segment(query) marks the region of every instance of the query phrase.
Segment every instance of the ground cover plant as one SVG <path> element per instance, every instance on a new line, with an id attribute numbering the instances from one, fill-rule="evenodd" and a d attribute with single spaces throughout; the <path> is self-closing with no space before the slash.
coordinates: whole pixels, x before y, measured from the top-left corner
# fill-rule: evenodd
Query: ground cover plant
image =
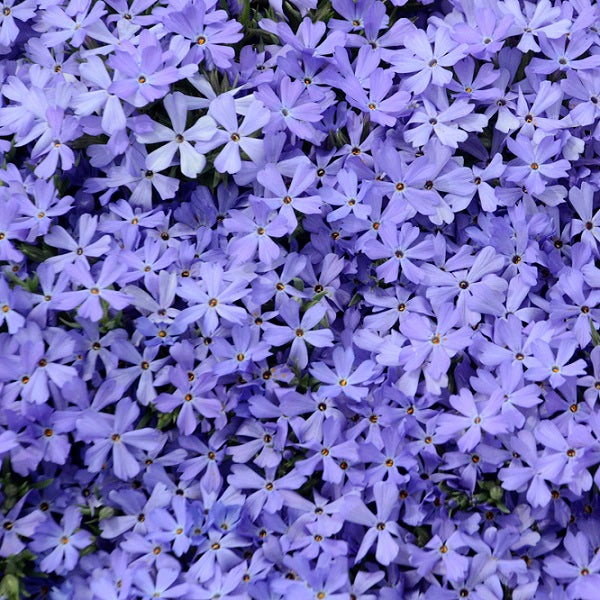
<path id="1" fill-rule="evenodd" d="M 0 12 L 0 599 L 97 600 L 154 599 L 381 600 L 596 600 L 600 594 L 600 262 L 600 8 L 592 0 L 448 0 L 432 2 L 365 0 L 4 0 Z"/>

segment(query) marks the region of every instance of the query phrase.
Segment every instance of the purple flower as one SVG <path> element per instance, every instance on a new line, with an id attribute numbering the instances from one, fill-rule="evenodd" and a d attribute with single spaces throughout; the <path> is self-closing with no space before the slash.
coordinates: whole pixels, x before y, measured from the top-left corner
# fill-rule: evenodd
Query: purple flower
<path id="1" fill-rule="evenodd" d="M 130 298 L 125 293 L 113 290 L 110 286 L 118 279 L 125 269 L 124 265 L 120 264 L 114 259 L 103 261 L 100 273 L 94 278 L 88 269 L 80 262 L 75 263 L 69 267 L 69 274 L 73 280 L 87 289 L 77 291 L 63 292 L 54 298 L 56 308 L 67 310 L 78 307 L 78 313 L 81 317 L 88 318 L 93 321 L 98 321 L 102 318 L 103 312 L 100 300 L 105 300 L 109 305 L 118 310 L 125 308 L 129 304 Z"/>
<path id="2" fill-rule="evenodd" d="M 307 309 L 300 319 L 300 304 L 292 300 L 288 300 L 279 304 L 279 313 L 286 323 L 286 326 L 275 325 L 270 323 L 265 325 L 264 340 L 269 344 L 275 346 L 283 346 L 291 341 L 289 360 L 296 363 L 302 369 L 308 365 L 308 358 L 307 343 L 316 347 L 328 347 L 333 345 L 333 333 L 327 329 L 314 329 L 326 314 L 326 307 L 321 304 L 317 304 Z"/>
<path id="3" fill-rule="evenodd" d="M 504 41 L 510 34 L 510 30 L 513 23 L 512 16 L 507 15 L 503 16 L 496 16 L 492 10 L 473 10 L 472 23 L 459 23 L 454 28 L 453 34 L 456 41 L 467 46 L 468 51 L 473 57 L 486 59 L 497 53 L 504 46 Z"/>
<path id="4" fill-rule="evenodd" d="M 457 440 L 458 449 L 465 453 L 474 449 L 481 440 L 483 431 L 496 435 L 507 432 L 509 428 L 509 424 L 507 418 L 499 414 L 503 402 L 503 398 L 499 396 L 492 397 L 486 400 L 485 405 L 478 407 L 472 392 L 462 389 L 459 395 L 449 397 L 450 404 L 461 415 L 442 414 L 437 423 L 437 431 L 442 435 L 454 435 L 460 432 L 463 434 Z"/>
<path id="5" fill-rule="evenodd" d="M 13 0 L 9 0 L 4 3 L 4 9 L 0 17 L 1 21 L 0 28 L 0 46 L 5 47 L 10 47 L 16 39 L 19 34 L 19 28 L 15 20 L 24 22 L 35 17 L 35 3 L 29 0 L 16 4 Z"/>
<path id="6" fill-rule="evenodd" d="M 552 160 L 560 150 L 560 142 L 549 136 L 545 136 L 537 143 L 520 134 L 515 141 L 508 137 L 507 144 L 509 149 L 518 158 L 506 168 L 506 180 L 524 185 L 531 193 L 542 193 L 546 187 L 547 181 L 566 177 L 570 164 L 566 159 Z"/>
<path id="7" fill-rule="evenodd" d="M 177 321 L 186 324 L 200 320 L 203 328 L 207 333 L 215 330 L 221 318 L 231 323 L 243 324 L 247 320 L 248 314 L 243 308 L 233 305 L 234 302 L 247 294 L 247 279 L 243 278 L 238 280 L 228 281 L 222 268 L 218 265 L 207 263 L 203 263 L 200 268 L 201 283 L 185 280 L 177 294 L 183 298 L 193 301 L 194 305 L 182 311 L 177 317 Z"/>
<path id="8" fill-rule="evenodd" d="M 45 244 L 68 251 L 66 253 L 50 257 L 46 262 L 52 265 L 58 270 L 73 262 L 81 262 L 89 268 L 87 257 L 97 258 L 107 253 L 111 246 L 111 239 L 107 234 L 92 242 L 97 230 L 98 218 L 84 213 L 79 219 L 78 228 L 78 240 L 74 239 L 63 227 L 57 225 L 51 228 L 44 238 Z"/>
<path id="9" fill-rule="evenodd" d="M 551 4 L 548 0 L 542 0 L 538 2 L 525 2 L 521 5 L 515 0 L 507 0 L 500 9 L 510 14 L 513 20 L 513 25 L 511 29 L 511 34 L 520 35 L 520 39 L 517 48 L 522 52 L 533 51 L 537 52 L 541 49 L 535 40 L 540 33 L 550 39 L 556 39 L 566 34 L 570 25 L 569 19 L 560 18 L 561 14 L 560 8 Z"/>
<path id="10" fill-rule="evenodd" d="M 349 102 L 367 114 L 372 121 L 386 126 L 393 126 L 396 122 L 398 116 L 405 111 L 410 99 L 409 93 L 402 91 L 398 91 L 388 96 L 393 84 L 393 75 L 388 71 L 378 68 L 370 74 L 370 86 L 368 95 L 360 85 L 347 85 L 348 97 Z"/>
<path id="11" fill-rule="evenodd" d="M 59 574 L 66 574 L 73 570 L 78 563 L 80 550 L 89 545 L 93 540 L 91 534 L 79 528 L 82 516 L 78 508 L 74 506 L 68 506 L 65 511 L 60 526 L 51 519 L 47 519 L 44 524 L 44 530 L 37 533 L 30 547 L 36 552 L 43 552 L 51 550 L 43 559 L 40 564 L 40 568 L 45 572 L 55 572 Z"/>
<path id="12" fill-rule="evenodd" d="M 292 81 L 286 76 L 281 80 L 279 97 L 268 85 L 260 86 L 256 96 L 271 112 L 271 119 L 268 126 L 265 130 L 270 132 L 282 129 L 287 129 L 296 136 L 314 143 L 318 143 L 324 139 L 324 134 L 318 132 L 312 124 L 319 122 L 322 118 L 322 109 L 320 105 L 310 100 L 302 83 L 298 81 Z"/>
<path id="13" fill-rule="evenodd" d="M 569 530 L 565 536 L 563 544 L 568 554 L 568 560 L 556 555 L 549 555 L 544 562 L 544 571 L 551 576 L 568 582 L 567 590 L 569 595 L 573 597 L 592 598 L 600 582 L 600 559 L 591 552 L 590 543 L 585 533 L 581 531 L 575 534 Z"/>
<path id="14" fill-rule="evenodd" d="M 398 278 L 399 272 L 411 282 L 418 283 L 423 279 L 424 273 L 413 261 L 431 258 L 433 251 L 431 240 L 423 239 L 417 242 L 420 233 L 418 228 L 408 223 L 404 223 L 398 231 L 395 227 L 383 224 L 378 231 L 382 241 L 370 240 L 365 245 L 365 252 L 371 259 L 386 259 L 376 270 L 377 276 L 387 283 L 394 281 Z"/>
<path id="15" fill-rule="evenodd" d="M 457 148 L 459 143 L 467 140 L 469 131 L 482 131 L 487 123 L 487 118 L 483 115 L 473 113 L 474 106 L 465 100 L 457 99 L 450 106 L 445 96 L 438 96 L 435 103 L 427 99 L 423 99 L 423 107 L 412 114 L 408 124 L 417 124 L 416 127 L 406 130 L 404 134 L 405 139 L 415 147 L 425 146 L 433 134 L 444 145 L 453 148 Z"/>
<path id="16" fill-rule="evenodd" d="M 590 354 L 590 358 L 593 369 L 593 375 L 586 375 L 577 379 L 577 385 L 586 388 L 584 392 L 584 400 L 592 407 L 600 398 L 600 351 L 599 347 L 595 347 Z"/>
<path id="17" fill-rule="evenodd" d="M 583 374 L 585 363 L 581 358 L 570 362 L 576 347 L 576 343 L 568 340 L 561 341 L 554 353 L 550 343 L 542 340 L 537 340 L 532 343 L 533 356 L 524 360 L 524 363 L 527 368 L 525 375 L 526 379 L 534 381 L 540 381 L 548 379 L 553 388 L 561 385 L 565 382 L 565 378 L 572 377 Z"/>
<path id="18" fill-rule="evenodd" d="M 286 234 L 288 230 L 287 221 L 284 216 L 279 214 L 275 216 L 273 211 L 265 204 L 261 202 L 253 202 L 249 209 L 245 211 L 232 210 L 229 214 L 229 218 L 224 220 L 223 224 L 226 229 L 238 235 L 233 238 L 230 245 L 230 251 L 236 262 L 242 263 L 253 260 L 258 252 L 258 256 L 261 262 L 269 265 L 279 258 L 281 249 L 272 238 L 279 238 Z M 243 233 L 247 235 L 239 235 Z"/>
<path id="19" fill-rule="evenodd" d="M 298 489 L 305 481 L 306 477 L 297 472 L 291 472 L 281 477 L 276 478 L 274 468 L 267 469 L 263 477 L 245 465 L 233 465 L 227 482 L 237 490 L 255 490 L 246 499 L 245 505 L 249 512 L 251 518 L 255 520 L 262 510 L 272 514 L 280 510 L 284 502 L 283 491 Z"/>
<path id="20" fill-rule="evenodd" d="M 461 324 L 468 324 L 473 325 L 479 321 L 482 314 L 493 314 L 500 317 L 504 313 L 503 298 L 507 286 L 506 282 L 494 273 L 499 271 L 504 264 L 504 258 L 498 255 L 493 248 L 488 246 L 479 251 L 470 269 L 451 270 L 449 264 L 442 270 L 429 264 L 423 264 L 424 282 L 427 286 L 426 294 L 434 309 L 445 303 L 456 301 L 456 308 L 461 317 Z"/>
<path id="21" fill-rule="evenodd" d="M 319 214 L 322 200 L 318 194 L 303 196 L 302 194 L 311 188 L 315 181 L 315 174 L 313 169 L 307 165 L 300 166 L 296 171 L 289 186 L 285 184 L 282 176 L 274 166 L 269 164 L 263 170 L 258 173 L 257 178 L 260 184 L 265 188 L 265 197 L 255 197 L 273 210 L 278 210 L 278 214 L 287 222 L 287 233 L 292 233 L 299 223 L 295 211 L 305 214 Z M 273 196 L 266 196 L 270 192 Z"/>
<path id="22" fill-rule="evenodd" d="M 315 363 L 308 371 L 322 384 L 317 391 L 320 398 L 331 396 L 336 397 L 343 394 L 356 401 L 360 401 L 367 395 L 368 391 L 364 384 L 377 374 L 378 369 L 371 360 L 363 361 L 354 369 L 355 355 L 351 348 L 338 347 L 333 351 L 332 356 L 334 370 L 322 362 Z"/>
<path id="23" fill-rule="evenodd" d="M 0 556 L 7 557 L 18 554 L 26 548 L 26 544 L 22 541 L 21 537 L 28 538 L 33 538 L 42 523 L 45 523 L 46 519 L 42 511 L 36 509 L 20 516 L 28 495 L 26 494 L 4 515 L 1 517 L 0 534 L 2 541 L 0 548 Z M 10 432 L 3 432 L 1 439 L 6 440 L 6 433 Z"/>
<path id="24" fill-rule="evenodd" d="M 161 98 L 167 94 L 170 84 L 178 80 L 193 74 L 197 69 L 196 65 L 188 65 L 179 69 L 171 65 L 165 65 L 166 58 L 156 37 L 147 30 L 143 30 L 140 39 L 140 45 L 136 47 L 126 41 L 121 45 L 121 49 L 115 50 L 107 62 L 119 75 L 110 85 L 108 92 L 117 96 L 138 107 Z"/>
<path id="25" fill-rule="evenodd" d="M 214 63 L 217 68 L 226 69 L 231 66 L 235 50 L 228 45 L 239 41 L 244 36 L 241 32 L 241 24 L 233 20 L 227 20 L 227 12 L 220 10 L 207 12 L 207 7 L 214 8 L 212 3 L 206 3 L 202 0 L 183 4 L 183 11 L 170 11 L 165 14 L 164 23 L 167 29 L 180 35 L 187 39 L 191 47 L 184 59 L 184 64 L 191 64 L 198 63 L 205 59 L 211 67 Z"/>
<path id="26" fill-rule="evenodd" d="M 441 27 L 436 30 L 433 49 L 426 33 L 422 30 L 416 28 L 406 35 L 404 42 L 406 49 L 399 51 L 390 57 L 391 64 L 394 71 L 401 73 L 413 74 L 403 80 L 402 88 L 417 94 L 423 93 L 431 82 L 439 87 L 448 84 L 452 78 L 452 72 L 446 68 L 452 66 L 466 55 L 467 46 L 463 44 L 458 44 L 453 41 L 448 30 Z"/>
<path id="27" fill-rule="evenodd" d="M 226 144 L 215 159 L 214 166 L 220 173 L 238 173 L 242 167 L 240 149 L 255 163 L 262 162 L 264 154 L 263 140 L 253 137 L 254 133 L 263 128 L 269 121 L 269 112 L 260 101 L 253 101 L 247 106 L 242 123 L 238 125 L 237 109 L 233 96 L 229 94 L 221 94 L 210 103 L 209 114 L 223 129 L 218 129 L 214 132 L 214 136 L 206 146 L 212 148 Z"/>
<path id="28" fill-rule="evenodd" d="M 174 569 L 173 568 L 158 568 L 155 578 L 146 570 L 136 570 L 133 578 L 136 591 L 144 598 L 181 598 L 183 594 L 187 594 L 189 587 L 189 583 L 176 583 L 179 577 L 179 571 Z"/>
<path id="29" fill-rule="evenodd" d="M 437 311 L 437 323 L 432 321 L 421 315 L 409 315 L 407 319 L 402 322 L 400 328 L 402 334 L 410 341 L 409 345 L 401 349 L 398 359 L 407 371 L 419 369 L 424 366 L 427 373 L 435 379 L 445 374 L 449 368 L 451 358 L 468 345 L 472 335 L 466 327 L 454 329 L 458 322 L 459 315 L 450 304 L 445 304 Z"/>
<path id="30" fill-rule="evenodd" d="M 85 457 L 88 468 L 91 472 L 98 472 L 103 468 L 110 454 L 112 458 L 112 468 L 115 474 L 119 479 L 126 480 L 134 477 L 141 469 L 140 462 L 134 457 L 135 449 L 152 450 L 157 444 L 160 438 L 160 433 L 152 428 L 132 429 L 133 424 L 139 415 L 140 411 L 138 407 L 126 398 L 117 403 L 115 414 L 98 413 L 93 411 L 83 414 L 77 421 L 77 430 L 81 439 L 94 444 L 85 452 Z"/>
<path id="31" fill-rule="evenodd" d="M 368 527 L 355 558 L 355 562 L 359 562 L 366 554 L 372 545 L 376 542 L 376 558 L 379 563 L 386 566 L 393 562 L 399 550 L 399 545 L 395 539 L 401 537 L 401 530 L 394 515 L 397 510 L 397 500 L 398 490 L 396 486 L 390 483 L 378 482 L 373 487 L 373 493 L 376 504 L 376 514 L 372 513 L 356 495 L 347 496 L 343 512 L 346 520 L 363 525 Z"/>
<path id="32" fill-rule="evenodd" d="M 215 124 L 212 118 L 206 115 L 197 120 L 192 127 L 186 128 L 187 115 L 188 111 L 186 99 L 180 92 L 168 95 L 162 100 L 172 125 L 172 129 L 153 121 L 151 131 L 136 134 L 139 142 L 149 144 L 167 142 L 162 146 L 152 152 L 146 157 L 146 167 L 152 171 L 162 171 L 170 166 L 176 153 L 179 153 L 181 172 L 188 177 L 194 178 L 202 171 L 206 163 L 204 155 L 199 153 L 190 142 L 203 142 L 211 139 L 215 132 Z"/>
<path id="33" fill-rule="evenodd" d="M 207 373 L 202 374 L 191 382 L 187 376 L 179 369 L 171 367 L 170 374 L 172 383 L 177 387 L 173 393 L 161 393 L 154 401 L 157 408 L 164 413 L 169 413 L 179 408 L 176 422 L 179 429 L 183 435 L 191 435 L 199 425 L 197 417 L 214 418 L 221 414 L 223 407 L 217 398 L 212 397 L 210 391 L 215 382 L 215 378 Z"/>

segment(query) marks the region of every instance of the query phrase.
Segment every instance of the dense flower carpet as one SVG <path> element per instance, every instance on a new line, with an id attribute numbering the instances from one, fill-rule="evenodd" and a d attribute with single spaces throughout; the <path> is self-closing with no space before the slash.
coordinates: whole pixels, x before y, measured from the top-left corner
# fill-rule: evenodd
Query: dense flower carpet
<path id="1" fill-rule="evenodd" d="M 132 0 L 3 0 L 0 8 L 0 599 L 101 600 L 461 600 L 599 600 L 600 592 L 600 7 L 595 0 Z"/>

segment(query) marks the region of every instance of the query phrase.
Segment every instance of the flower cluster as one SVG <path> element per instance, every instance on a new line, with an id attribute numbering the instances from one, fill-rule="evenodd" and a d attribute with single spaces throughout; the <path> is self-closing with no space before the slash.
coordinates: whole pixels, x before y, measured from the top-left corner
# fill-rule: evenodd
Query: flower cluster
<path id="1" fill-rule="evenodd" d="M 88 600 L 183 599 L 360 600 L 596 600 L 600 578 L 600 8 L 594 0 L 170 0 L 2 0 L 0 15 L 0 597 Z"/>

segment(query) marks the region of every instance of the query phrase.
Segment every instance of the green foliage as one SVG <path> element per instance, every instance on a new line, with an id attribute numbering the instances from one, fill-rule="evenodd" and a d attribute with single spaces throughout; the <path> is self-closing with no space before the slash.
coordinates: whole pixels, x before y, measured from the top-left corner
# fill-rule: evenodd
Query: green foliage
<path id="1" fill-rule="evenodd" d="M 20 600 L 29 596 L 24 587 L 23 581 L 24 577 L 32 575 L 31 563 L 35 560 L 36 556 L 27 550 L 16 555 L 0 560 L 0 598 L 4 597 L 7 600 Z M 42 574 L 36 573 L 37 576 L 45 576 Z"/>

